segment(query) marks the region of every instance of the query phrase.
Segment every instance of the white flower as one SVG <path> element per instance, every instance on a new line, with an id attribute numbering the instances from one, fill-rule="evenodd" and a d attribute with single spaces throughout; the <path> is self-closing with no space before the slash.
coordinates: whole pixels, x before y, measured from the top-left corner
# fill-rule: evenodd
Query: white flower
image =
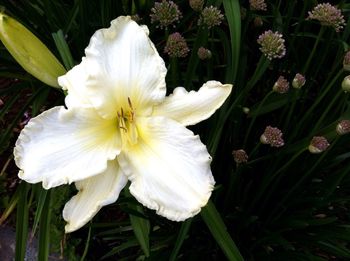
<path id="1" fill-rule="evenodd" d="M 120 17 L 111 22 L 110 28 L 98 30 L 92 37 L 80 64 L 58 79 L 59 84 L 69 92 L 65 101 L 67 108 L 63 106 L 55 107 L 32 119 L 20 134 L 14 150 L 16 164 L 20 168 L 19 177 L 30 183 L 42 182 L 43 187 L 47 189 L 64 184 L 75 182 L 78 193 L 65 205 L 63 216 L 67 223 L 66 232 L 77 230 L 89 221 L 98 212 L 101 207 L 116 201 L 120 192 L 129 180 L 131 184 L 129 188 L 132 195 L 140 202 L 149 208 L 156 210 L 158 214 L 175 221 L 182 221 L 197 214 L 207 203 L 214 185 L 214 181 L 210 168 L 211 157 L 198 137 L 185 127 L 199 122 L 209 117 L 220 107 L 231 92 L 232 85 L 211 81 L 203 85 L 198 92 L 188 92 L 182 87 L 177 87 L 172 95 L 165 97 L 166 91 L 165 80 L 166 68 L 155 47 L 148 37 L 148 27 L 139 26 L 128 17 Z"/>

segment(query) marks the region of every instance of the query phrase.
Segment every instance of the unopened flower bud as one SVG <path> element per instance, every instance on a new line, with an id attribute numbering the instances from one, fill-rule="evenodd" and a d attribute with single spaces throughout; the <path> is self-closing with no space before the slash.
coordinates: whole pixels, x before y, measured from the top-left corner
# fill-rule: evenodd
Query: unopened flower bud
<path id="1" fill-rule="evenodd" d="M 238 150 L 234 150 L 232 153 L 234 160 L 237 164 L 239 164 L 246 163 L 248 160 L 248 156 L 246 152 L 242 149 Z"/>
<path id="2" fill-rule="evenodd" d="M 150 15 L 151 19 L 151 23 L 159 23 L 159 28 L 164 28 L 178 21 L 182 16 L 182 14 L 177 5 L 172 1 L 161 0 L 163 1 L 161 2 L 156 2 L 154 6 L 151 10 L 152 13 Z"/>
<path id="3" fill-rule="evenodd" d="M 345 77 L 342 82 L 341 86 L 345 93 L 346 92 L 350 92 L 350 75 L 349 75 Z"/>
<path id="4" fill-rule="evenodd" d="M 313 19 L 317 20 L 324 26 L 329 26 L 334 28 L 336 32 L 338 32 L 344 27 L 345 23 L 345 21 L 340 9 L 337 8 L 328 3 L 321 3 L 316 6 L 312 11 L 307 13 L 309 14 L 308 19 Z"/>
<path id="5" fill-rule="evenodd" d="M 138 23 L 142 20 L 141 19 L 139 15 L 137 14 L 133 15 L 131 17 L 132 20 Z"/>
<path id="6" fill-rule="evenodd" d="M 249 114 L 250 110 L 248 107 L 243 107 L 242 110 L 245 114 Z"/>
<path id="7" fill-rule="evenodd" d="M 316 154 L 320 153 L 326 150 L 330 145 L 326 138 L 322 136 L 314 136 L 312 139 L 308 148 L 311 153 Z"/>
<path id="8" fill-rule="evenodd" d="M 342 135 L 350 133 L 350 120 L 343 120 L 341 121 L 337 124 L 336 129 L 337 134 Z"/>
<path id="9" fill-rule="evenodd" d="M 186 57 L 189 51 L 189 49 L 187 45 L 186 40 L 182 37 L 180 33 L 177 32 L 170 35 L 169 36 L 167 40 L 166 47 L 165 45 L 164 52 L 166 53 L 171 57 Z"/>
<path id="10" fill-rule="evenodd" d="M 285 45 L 284 44 L 285 40 L 282 38 L 282 34 L 269 30 L 264 32 L 264 33 L 260 35 L 257 41 L 261 46 L 259 49 L 269 60 L 271 60 L 275 58 L 281 58 L 285 55 L 286 51 Z"/>
<path id="11" fill-rule="evenodd" d="M 297 89 L 299 89 L 305 85 L 306 80 L 304 76 L 298 73 L 297 73 L 294 78 L 292 82 L 292 86 Z"/>
<path id="12" fill-rule="evenodd" d="M 343 69 L 346 71 L 350 71 L 350 51 L 349 51 L 344 55 L 343 64 Z"/>
<path id="13" fill-rule="evenodd" d="M 217 7 L 211 6 L 210 7 L 206 7 L 202 10 L 200 20 L 199 18 L 198 25 L 208 27 L 209 29 L 215 26 L 219 26 L 224 18 L 224 17 L 221 13 L 221 12 Z"/>
<path id="14" fill-rule="evenodd" d="M 265 11 L 267 10 L 267 6 L 264 0 L 249 0 L 250 8 L 252 10 L 261 11 Z"/>
<path id="15" fill-rule="evenodd" d="M 260 16 L 256 16 L 258 17 L 255 17 L 253 23 L 255 27 L 261 27 L 263 25 L 263 21 L 261 17 Z"/>
<path id="16" fill-rule="evenodd" d="M 200 47 L 198 50 L 197 54 L 199 58 L 199 59 L 203 60 L 210 59 L 212 55 L 211 51 L 203 47 Z"/>
<path id="17" fill-rule="evenodd" d="M 27 72 L 46 84 L 55 87 L 59 88 L 57 78 L 67 72 L 62 65 L 46 46 L 31 32 L 16 20 L 0 12 L 0 39 L 9 52 L 13 57 Z"/>
<path id="18" fill-rule="evenodd" d="M 197 12 L 201 12 L 203 8 L 204 2 L 204 0 L 189 0 L 189 4 L 192 9 Z"/>
<path id="19" fill-rule="evenodd" d="M 284 145 L 284 141 L 282 137 L 283 134 L 281 130 L 275 127 L 267 126 L 264 132 L 261 136 L 260 138 L 260 142 L 264 144 L 268 144 L 272 147 L 280 147 Z"/>
<path id="20" fill-rule="evenodd" d="M 281 94 L 288 92 L 289 88 L 289 82 L 282 76 L 281 75 L 275 83 L 273 87 L 273 91 L 274 91 Z"/>

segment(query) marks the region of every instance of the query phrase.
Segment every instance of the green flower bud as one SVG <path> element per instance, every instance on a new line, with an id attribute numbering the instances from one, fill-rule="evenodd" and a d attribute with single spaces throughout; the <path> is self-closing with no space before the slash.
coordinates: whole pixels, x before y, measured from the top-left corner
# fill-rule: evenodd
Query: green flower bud
<path id="1" fill-rule="evenodd" d="M 66 73 L 65 69 L 57 59 L 43 43 L 31 32 L 16 20 L 0 12 L 0 39 L 4 45 L 17 62 L 29 73 L 41 81 L 48 85 L 59 88 L 57 80 L 58 77 Z"/>
<path id="2" fill-rule="evenodd" d="M 348 76 L 346 76 L 343 80 L 341 85 L 344 92 L 350 92 L 350 75 Z"/>

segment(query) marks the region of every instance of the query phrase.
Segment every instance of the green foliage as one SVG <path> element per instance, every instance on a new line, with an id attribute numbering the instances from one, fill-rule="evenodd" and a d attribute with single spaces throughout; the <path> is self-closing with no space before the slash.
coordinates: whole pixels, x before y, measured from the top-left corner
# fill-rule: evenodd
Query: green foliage
<path id="1" fill-rule="evenodd" d="M 117 1 L 109 0 L 93 1 L 81 0 L 49 1 L 45 0 L 19 1 L 0 0 L 1 10 L 19 21 L 39 37 L 68 70 L 79 63 L 90 38 L 96 29 L 108 26 L 110 21 L 120 15 L 139 14 L 140 23 L 149 26 L 151 38 L 169 68 L 167 79 L 169 93 L 177 84 L 196 91 L 204 81 L 213 79 L 234 84 L 234 91 L 223 107 L 210 119 L 192 128 L 207 146 L 213 157 L 212 171 L 217 185 L 210 202 L 201 214 L 183 223 L 171 222 L 142 207 L 129 194 L 122 194 L 116 203 L 102 209 L 90 224 L 71 234 L 64 236 L 64 222 L 61 215 L 62 207 L 75 192 L 72 186 L 62 186 L 46 193 L 39 185 L 20 184 L 16 176 L 17 171 L 11 156 L 16 137 L 28 119 L 53 106 L 63 104 L 64 94 L 61 90 L 50 88 L 24 71 L 9 54 L 4 46 L 0 45 L 0 95 L 2 103 L 0 114 L 0 149 L 1 153 L 0 196 L 1 222 L 17 227 L 16 260 L 23 260 L 28 231 L 39 237 L 39 253 L 42 259 L 54 253 L 62 254 L 70 260 L 205 260 L 242 260 L 240 254 L 247 260 L 345 260 L 350 258 L 350 163 L 350 134 L 339 136 L 335 130 L 337 123 L 344 119 L 350 120 L 350 105 L 349 94 L 342 91 L 340 82 L 350 73 L 343 70 L 342 63 L 350 41 L 350 5 L 344 1 L 337 2 L 348 23 L 338 34 L 330 27 L 321 26 L 316 20 L 307 20 L 307 14 L 318 1 L 267 1 L 267 11 L 250 10 L 248 1 L 207 1 L 205 6 L 214 5 L 221 9 L 226 18 L 221 25 L 210 29 L 197 26 L 199 15 L 189 7 L 188 1 L 176 1 L 184 16 L 174 27 L 163 30 L 151 23 L 149 15 L 154 2 L 149 0 Z M 283 58 L 269 60 L 259 51 L 258 38 L 266 30 L 279 31 L 285 40 L 286 54 Z M 172 60 L 163 53 L 166 37 L 177 30 L 186 38 L 191 51 L 188 57 Z M 271 92 L 275 82 L 281 74 L 291 82 L 296 73 L 305 74 L 306 84 L 300 89 L 291 88 L 286 94 Z M 259 138 L 268 124 L 282 130 L 285 145 L 277 148 L 259 143 Z M 307 148 L 313 136 L 325 136 L 331 145 L 321 154 L 311 154 Z M 245 149 L 250 159 L 244 164 L 235 164 L 231 150 Z M 212 58 L 204 61 L 199 60 L 197 53 L 200 46 L 210 49 Z"/>

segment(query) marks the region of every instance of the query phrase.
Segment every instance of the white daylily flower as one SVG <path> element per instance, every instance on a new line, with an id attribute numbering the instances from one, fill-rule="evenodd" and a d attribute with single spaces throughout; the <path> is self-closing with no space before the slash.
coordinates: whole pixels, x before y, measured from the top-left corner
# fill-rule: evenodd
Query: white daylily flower
<path id="1" fill-rule="evenodd" d="M 182 87 L 177 87 L 172 95 L 165 97 L 166 90 L 165 81 L 166 69 L 164 63 L 148 36 L 148 28 L 137 24 L 128 17 L 120 17 L 111 22 L 110 28 L 98 30 L 92 37 L 81 63 L 58 79 L 60 85 L 69 92 L 66 101 L 67 109 L 63 106 L 55 107 L 30 120 L 19 136 L 14 152 L 16 164 L 20 168 L 19 177 L 31 183 L 42 182 L 44 189 L 74 182 L 79 192 L 64 207 L 63 216 L 67 223 L 66 232 L 74 231 L 86 224 L 99 210 L 102 206 L 115 202 L 129 179 L 131 181 L 130 192 L 140 202 L 170 220 L 181 221 L 196 215 L 207 202 L 214 185 L 214 180 L 210 168 L 211 157 L 198 137 L 185 127 L 199 122 L 209 117 L 220 107 L 231 92 L 232 85 L 209 80 L 198 92 L 188 92 Z"/>

